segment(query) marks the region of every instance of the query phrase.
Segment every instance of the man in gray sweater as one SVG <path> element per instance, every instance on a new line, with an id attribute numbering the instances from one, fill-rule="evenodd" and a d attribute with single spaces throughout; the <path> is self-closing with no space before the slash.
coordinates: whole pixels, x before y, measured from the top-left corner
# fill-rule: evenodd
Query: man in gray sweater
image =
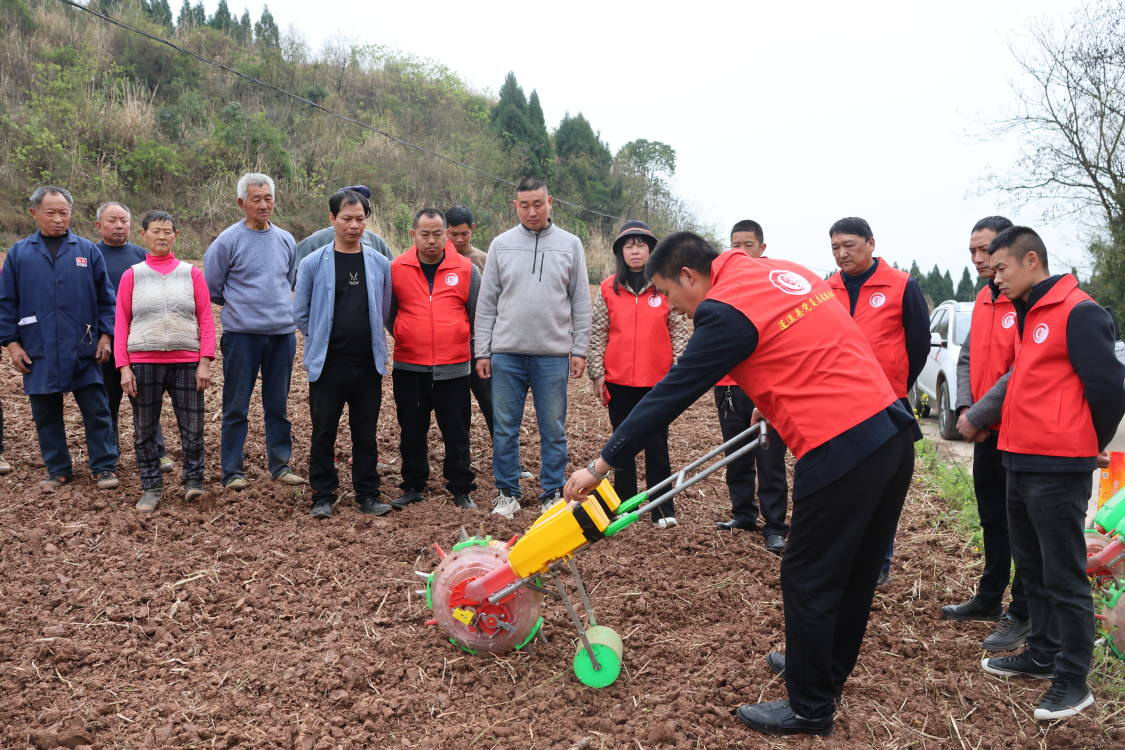
<path id="1" fill-rule="evenodd" d="M 248 486 L 243 461 L 250 398 L 260 370 L 268 465 L 273 478 L 287 485 L 302 485 L 306 481 L 289 469 L 292 450 L 291 424 L 287 416 L 287 404 L 296 345 L 292 293 L 296 280 L 297 262 L 293 235 L 270 222 L 274 206 L 274 182 L 267 174 L 246 173 L 237 184 L 238 204 L 246 217 L 223 231 L 212 243 L 204 255 L 204 270 L 212 302 L 221 306 L 222 336 L 220 342 L 224 377 L 221 458 L 224 488 L 240 491 Z"/>
<path id="2" fill-rule="evenodd" d="M 568 457 L 565 429 L 568 378 L 579 378 L 584 374 L 591 321 L 591 305 L 583 245 L 578 238 L 551 223 L 552 199 L 544 180 L 526 177 L 518 184 L 514 205 L 520 224 L 495 238 L 491 243 L 477 302 L 475 328 L 476 373 L 483 378 L 491 377 L 494 415 L 493 470 L 497 492 L 492 511 L 510 519 L 520 508 L 520 471 L 519 436 L 528 389 L 532 393 L 540 437 L 540 503 L 545 508 L 561 497 Z"/>

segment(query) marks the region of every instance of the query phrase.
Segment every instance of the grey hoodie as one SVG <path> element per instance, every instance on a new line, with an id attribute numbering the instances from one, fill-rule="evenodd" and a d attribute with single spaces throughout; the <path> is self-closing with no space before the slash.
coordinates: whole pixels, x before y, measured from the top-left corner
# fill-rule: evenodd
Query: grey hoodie
<path id="1" fill-rule="evenodd" d="M 521 224 L 496 237 L 490 245 L 477 303 L 475 323 L 475 357 L 488 359 L 494 353 L 558 356 L 585 356 L 589 339 L 591 320 L 591 305 L 583 245 L 576 236 L 551 224 L 539 232 L 529 230 Z"/>

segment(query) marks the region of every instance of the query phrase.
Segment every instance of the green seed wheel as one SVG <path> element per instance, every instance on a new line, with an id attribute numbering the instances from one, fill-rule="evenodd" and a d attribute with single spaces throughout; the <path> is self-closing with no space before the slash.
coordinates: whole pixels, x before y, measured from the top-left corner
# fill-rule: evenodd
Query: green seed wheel
<path id="1" fill-rule="evenodd" d="M 620 673 L 622 661 L 623 646 L 620 636 L 609 627 L 597 626 L 587 630 L 586 634 L 599 666 L 596 670 L 581 640 L 578 642 L 573 662 L 573 667 L 576 677 L 585 685 L 596 688 L 607 687 L 615 682 Z"/>

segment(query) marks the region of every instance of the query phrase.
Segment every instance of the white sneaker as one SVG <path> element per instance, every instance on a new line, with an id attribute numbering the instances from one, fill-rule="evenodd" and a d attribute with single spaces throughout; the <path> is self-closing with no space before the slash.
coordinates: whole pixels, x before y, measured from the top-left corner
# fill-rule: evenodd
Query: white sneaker
<path id="1" fill-rule="evenodd" d="M 520 475 L 520 480 L 529 480 L 534 478 L 534 476 L 531 472 L 521 468 Z"/>
<path id="2" fill-rule="evenodd" d="M 515 513 L 521 509 L 520 502 L 518 498 L 508 495 L 501 491 L 493 501 L 493 506 L 492 513 L 498 514 L 509 519 L 513 518 Z"/>
<path id="3" fill-rule="evenodd" d="M 673 516 L 669 516 L 660 518 L 653 522 L 655 527 L 662 530 L 674 527 L 678 525 L 678 520 Z"/>

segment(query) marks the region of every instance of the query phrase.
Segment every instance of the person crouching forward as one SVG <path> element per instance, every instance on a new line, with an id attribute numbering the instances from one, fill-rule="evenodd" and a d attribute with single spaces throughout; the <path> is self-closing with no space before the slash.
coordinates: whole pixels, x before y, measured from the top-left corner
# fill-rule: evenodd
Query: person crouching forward
<path id="1" fill-rule="evenodd" d="M 174 218 L 168 212 L 153 210 L 141 217 L 142 239 L 148 251 L 145 260 L 125 270 L 118 288 L 114 343 L 116 363 L 120 372 L 122 391 L 130 397 L 133 413 L 136 454 L 143 492 L 135 507 L 140 511 L 154 511 L 161 499 L 162 483 L 156 438 L 164 392 L 170 395 L 180 433 L 183 461 L 184 500 L 192 501 L 203 495 L 204 452 L 203 435 L 203 392 L 211 382 L 211 368 L 215 347 L 215 332 L 208 290 L 201 269 L 177 259 L 173 252 L 177 229 Z"/>

